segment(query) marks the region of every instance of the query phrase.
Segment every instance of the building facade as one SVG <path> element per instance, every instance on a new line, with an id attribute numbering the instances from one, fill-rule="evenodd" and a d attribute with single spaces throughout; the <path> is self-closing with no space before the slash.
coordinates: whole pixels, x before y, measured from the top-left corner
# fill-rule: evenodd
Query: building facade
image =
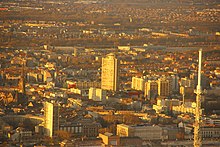
<path id="1" fill-rule="evenodd" d="M 76 120 L 73 122 L 65 123 L 60 125 L 60 130 L 66 131 L 70 133 L 71 133 L 72 136 L 79 137 L 86 137 L 88 138 L 97 137 L 99 133 L 98 129 L 99 130 L 101 128 L 101 124 L 96 122 L 89 119 L 83 119 L 81 120 Z"/>
<path id="2" fill-rule="evenodd" d="M 123 124 L 119 124 L 118 126 L 117 124 L 117 135 L 119 135 L 121 137 L 139 137 L 144 140 L 162 140 L 163 138 L 163 131 L 162 127 L 158 126 L 150 125 L 141 125 L 131 126 Z"/>
<path id="3" fill-rule="evenodd" d="M 170 89 L 171 91 L 170 87 L 170 83 L 169 80 L 165 79 L 159 79 L 158 82 L 158 95 L 161 96 L 169 96 L 171 92 Z"/>
<path id="4" fill-rule="evenodd" d="M 132 83 L 131 88 L 137 90 L 144 91 L 145 87 L 146 79 L 143 77 L 138 78 L 140 77 L 132 77 Z"/>
<path id="5" fill-rule="evenodd" d="M 45 121 L 44 125 L 45 131 L 45 135 L 51 137 L 53 136 L 55 131 L 59 130 L 59 105 L 56 103 L 45 102 L 44 109 Z"/>
<path id="6" fill-rule="evenodd" d="M 89 91 L 89 99 L 92 99 L 94 101 L 100 101 L 105 102 L 106 100 L 106 91 L 102 89 L 96 88 L 90 88 Z"/>
<path id="7" fill-rule="evenodd" d="M 99 133 L 99 137 L 103 139 L 102 140 L 105 146 L 113 146 L 111 147 L 115 146 L 119 146 L 120 144 L 120 137 L 116 135 L 114 135 L 111 133 L 105 132 L 107 133 L 101 134 L 103 133 Z"/>
<path id="8" fill-rule="evenodd" d="M 148 80 L 145 84 L 145 90 L 144 95 L 148 98 L 152 98 L 157 96 L 158 92 L 158 83 L 156 81 Z"/>
<path id="9" fill-rule="evenodd" d="M 114 54 L 109 54 L 104 58 L 102 58 L 102 67 L 101 84 L 101 88 L 107 90 L 118 91 L 119 89 L 119 61 Z"/>

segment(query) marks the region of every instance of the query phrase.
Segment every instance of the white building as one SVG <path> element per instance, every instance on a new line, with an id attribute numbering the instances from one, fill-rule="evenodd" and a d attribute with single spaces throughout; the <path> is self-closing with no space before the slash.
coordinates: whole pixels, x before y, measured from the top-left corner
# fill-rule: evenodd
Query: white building
<path id="1" fill-rule="evenodd" d="M 179 107 L 181 103 L 179 100 L 175 99 L 159 99 L 158 98 L 157 103 L 156 105 L 153 105 L 153 109 L 158 113 L 169 110 L 172 110 L 174 106 L 175 107 Z"/>
<path id="2" fill-rule="evenodd" d="M 89 99 L 92 99 L 94 101 L 100 101 L 105 102 L 106 100 L 106 90 L 101 89 L 97 88 L 90 88 L 89 91 Z"/>
<path id="3" fill-rule="evenodd" d="M 59 130 L 59 107 L 57 103 L 55 103 L 45 102 L 44 109 L 45 120 L 44 125 L 45 131 L 45 135 L 51 137 L 53 136 L 55 131 Z"/>
<path id="4" fill-rule="evenodd" d="M 132 83 L 131 88 L 137 90 L 144 91 L 145 89 L 145 84 L 147 80 L 145 77 L 139 77 L 141 78 L 137 77 L 132 77 Z"/>
<path id="5" fill-rule="evenodd" d="M 88 91 L 89 90 L 85 89 L 72 88 L 71 87 L 70 92 L 77 94 L 79 94 L 83 96 L 88 96 Z"/>
<path id="6" fill-rule="evenodd" d="M 185 102 L 184 105 L 174 106 L 172 108 L 173 112 L 177 114 L 186 113 L 191 114 L 195 114 L 195 110 L 196 104 L 195 102 Z"/>

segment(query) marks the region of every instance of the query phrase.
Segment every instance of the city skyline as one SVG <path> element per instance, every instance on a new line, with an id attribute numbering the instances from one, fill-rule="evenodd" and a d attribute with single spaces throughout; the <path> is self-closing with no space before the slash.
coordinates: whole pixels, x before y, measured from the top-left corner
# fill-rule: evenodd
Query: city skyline
<path id="1" fill-rule="evenodd" d="M 92 146 L 135 147 L 150 146 L 157 147 L 176 146 L 215 147 L 220 146 L 220 30 L 220 0 L 214 0 L 85 0 L 25 0 L 19 1 L 0 1 L 0 147 L 31 146 L 35 147 L 42 146 L 67 147 Z"/>

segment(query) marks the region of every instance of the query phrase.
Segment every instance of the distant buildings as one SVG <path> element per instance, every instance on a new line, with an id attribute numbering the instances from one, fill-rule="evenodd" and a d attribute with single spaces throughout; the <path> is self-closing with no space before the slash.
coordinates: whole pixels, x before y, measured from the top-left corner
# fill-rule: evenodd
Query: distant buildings
<path id="1" fill-rule="evenodd" d="M 219 138 L 220 136 L 220 127 L 218 126 L 213 126 L 215 125 L 211 126 L 205 126 L 201 127 L 202 137 L 205 138 Z"/>
<path id="2" fill-rule="evenodd" d="M 89 89 L 91 87 L 100 88 L 100 82 L 94 81 L 87 81 L 89 80 L 82 81 L 78 80 L 80 81 L 68 81 L 67 79 L 66 84 L 67 82 L 67 88 L 72 88 L 85 89 Z"/>
<path id="3" fill-rule="evenodd" d="M 184 77 L 186 78 L 181 78 L 180 83 L 180 94 L 181 94 L 185 97 L 192 97 L 194 94 L 195 84 L 196 86 L 195 80 L 191 79 L 192 78 Z"/>
<path id="4" fill-rule="evenodd" d="M 10 139 L 15 142 L 22 142 L 31 137 L 32 137 L 32 133 L 33 135 L 32 131 L 25 130 L 24 128 L 18 127 L 19 128 L 15 128 L 17 129 L 13 131 L 10 135 Z"/>
<path id="5" fill-rule="evenodd" d="M 175 108 L 178 107 L 182 107 L 180 106 L 181 102 L 177 99 L 159 99 L 158 98 L 157 103 L 156 105 L 153 105 L 153 109 L 158 113 L 165 112 L 171 112 L 174 108 L 175 106 Z"/>
<path id="6" fill-rule="evenodd" d="M 197 76 L 198 75 L 194 73 L 189 76 L 191 77 L 185 77 L 180 79 L 180 93 L 183 95 L 190 95 L 191 93 L 191 95 L 195 92 L 193 92 L 196 87 L 198 81 Z M 210 85 L 209 78 L 208 78 L 202 74 L 201 85 L 203 89 L 209 89 L 210 87 Z"/>
<path id="7" fill-rule="evenodd" d="M 119 89 L 119 61 L 115 56 L 114 54 L 109 54 L 104 58 L 102 58 L 102 67 L 101 84 L 101 88 L 107 90 L 118 91 Z"/>
<path id="8" fill-rule="evenodd" d="M 179 93 L 179 87 L 180 89 L 179 84 L 179 76 L 176 74 L 174 74 L 170 76 L 170 81 L 171 85 L 170 83 L 171 87 L 171 91 L 175 93 L 175 92 L 178 93 Z"/>
<path id="9" fill-rule="evenodd" d="M 212 125 L 220 126 L 220 117 L 218 117 L 214 116 L 214 118 L 210 117 L 205 118 L 204 122 L 207 124 Z"/>
<path id="10" fill-rule="evenodd" d="M 196 103 L 194 102 L 184 102 L 184 105 L 174 106 L 173 104 L 172 110 L 174 114 L 188 113 L 189 114 L 195 114 L 195 109 Z"/>
<path id="11" fill-rule="evenodd" d="M 183 139 L 184 137 L 184 129 L 180 128 L 176 126 L 167 126 L 151 125 L 147 124 L 143 125 L 130 125 L 121 124 L 117 125 L 117 135 L 121 137 L 129 137 L 131 138 L 138 137 L 145 141 L 149 141 L 170 140 Z"/>
<path id="12" fill-rule="evenodd" d="M 59 130 L 59 108 L 58 104 L 55 103 L 45 102 L 44 110 L 45 120 L 45 125 L 44 123 L 45 131 L 45 135 L 51 137 L 54 135 L 55 131 Z"/>
<path id="13" fill-rule="evenodd" d="M 220 136 L 220 128 L 219 126 L 211 125 L 202 125 L 200 130 L 201 130 L 202 139 L 203 138 L 219 138 Z M 191 125 L 186 125 L 188 126 L 184 126 L 185 132 L 186 134 L 191 131 L 193 130 L 193 126 Z"/>
<path id="14" fill-rule="evenodd" d="M 143 77 L 137 78 L 139 77 L 132 77 L 132 81 L 131 88 L 137 90 L 143 91 L 144 92 L 144 96 L 148 98 L 155 98 L 158 96 L 166 97 L 172 95 L 170 94 L 179 93 L 179 78 L 178 76 L 173 74 L 173 75 L 166 76 L 162 75 L 148 75 Z"/>

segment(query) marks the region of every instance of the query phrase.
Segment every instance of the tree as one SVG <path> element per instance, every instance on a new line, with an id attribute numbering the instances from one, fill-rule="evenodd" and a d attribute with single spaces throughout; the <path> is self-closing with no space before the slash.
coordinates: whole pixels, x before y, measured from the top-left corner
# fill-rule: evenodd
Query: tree
<path id="1" fill-rule="evenodd" d="M 66 140 L 64 139 L 69 140 L 71 136 L 71 134 L 69 132 L 61 130 L 57 130 L 59 131 L 55 131 L 55 135 L 61 140 Z"/>
<path id="2" fill-rule="evenodd" d="M 109 124 L 106 120 L 101 117 L 100 116 L 97 120 L 97 122 L 99 122 L 102 126 L 104 128 L 108 126 Z"/>
<path id="3" fill-rule="evenodd" d="M 123 116 L 123 123 L 128 124 L 128 125 L 131 124 L 140 124 L 141 123 L 141 119 L 137 116 L 127 114 Z"/>
<path id="4" fill-rule="evenodd" d="M 33 131 L 34 130 L 34 126 L 35 126 L 31 121 L 30 119 L 26 118 L 23 122 L 23 127 L 29 130 Z"/>

